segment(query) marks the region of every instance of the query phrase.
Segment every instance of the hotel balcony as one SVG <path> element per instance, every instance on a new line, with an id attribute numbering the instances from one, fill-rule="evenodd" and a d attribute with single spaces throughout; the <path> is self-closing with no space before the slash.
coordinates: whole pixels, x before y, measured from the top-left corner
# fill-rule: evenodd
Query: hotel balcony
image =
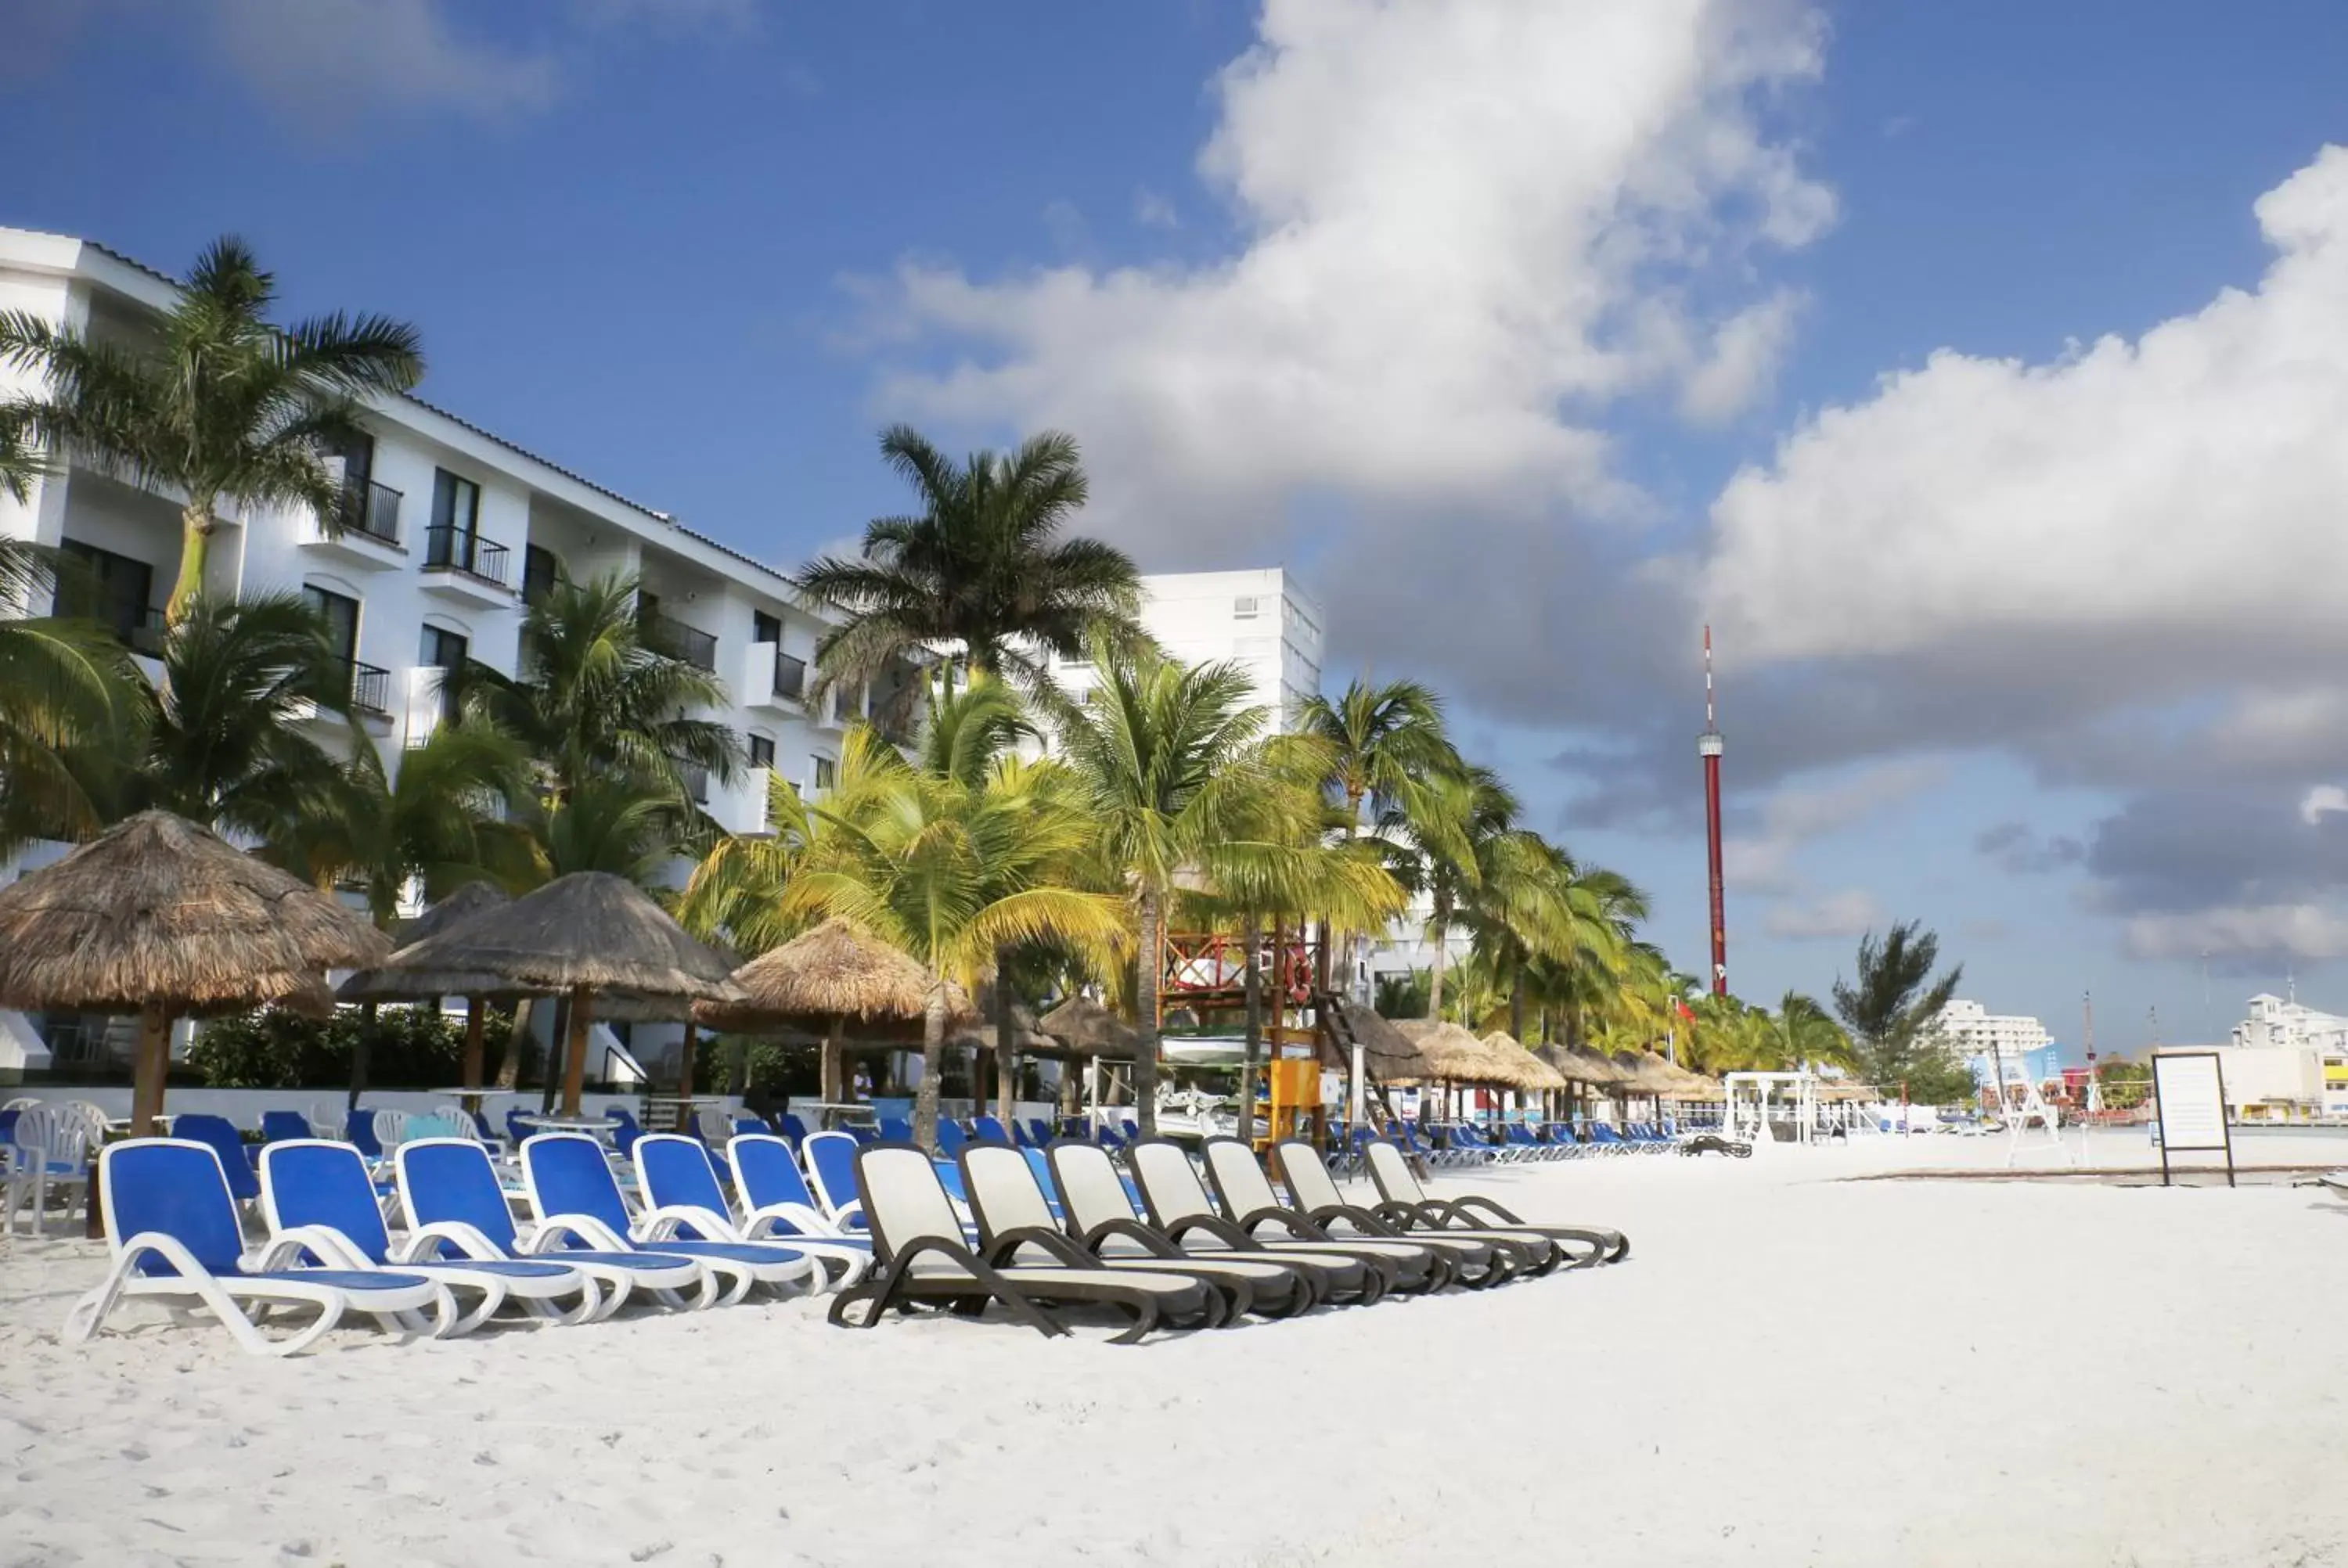
<path id="1" fill-rule="evenodd" d="M 785 653 L 776 642 L 752 643 L 747 650 L 744 677 L 736 688 L 744 705 L 797 712 L 806 704 L 811 672 L 805 660 Z"/>
<path id="2" fill-rule="evenodd" d="M 387 733 L 393 715 L 389 705 L 391 675 L 386 669 L 347 658 L 337 658 L 334 661 L 347 682 L 346 691 L 351 715 L 367 727 Z M 340 722 L 342 714 L 304 702 L 297 717 Z"/>
<path id="3" fill-rule="evenodd" d="M 375 482 L 347 484 L 342 491 L 334 530 L 326 528 L 314 516 L 307 520 L 297 534 L 298 543 L 308 552 L 366 570 L 395 569 L 403 565 L 407 553 L 401 543 L 399 518 L 402 493 Z"/>
<path id="4" fill-rule="evenodd" d="M 427 528 L 422 588 L 450 599 L 488 608 L 509 608 L 517 597 L 510 584 L 510 552 L 505 546 L 477 534 L 445 526 Z"/>
<path id="5" fill-rule="evenodd" d="M 644 617 L 644 630 L 647 646 L 707 672 L 716 672 L 717 637 L 655 610 Z"/>

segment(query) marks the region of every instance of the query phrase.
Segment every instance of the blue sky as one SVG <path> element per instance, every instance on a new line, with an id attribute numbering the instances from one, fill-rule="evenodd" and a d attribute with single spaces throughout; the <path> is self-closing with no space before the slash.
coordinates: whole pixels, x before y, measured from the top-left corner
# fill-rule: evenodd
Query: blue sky
<path id="1" fill-rule="evenodd" d="M 2348 183 L 2345 8 L 2320 0 L 1890 5 L 1657 0 L 1653 5 L 1016 5 L 609 0 L 505 8 L 424 0 L 85 0 L 11 10 L 0 84 L 0 222 L 85 234 L 167 269 L 225 230 L 255 241 L 294 306 L 383 309 L 425 329 L 432 398 L 778 563 L 841 540 L 898 499 L 871 456 L 876 425 L 901 415 L 957 441 L 1066 425 L 1094 461 L 1097 528 L 1156 567 L 1294 564 L 1330 602 L 1335 668 L 1424 672 L 1449 694 L 1461 727 L 1580 853 L 1629 870 L 1655 893 L 1658 935 L 1686 968 L 1704 965 L 1694 629 L 1719 623 L 1732 807 L 1731 970 L 1740 992 L 1825 991 L 1864 926 L 1912 916 L 1935 926 L 1992 1009 L 2038 1012 L 2067 1040 L 2091 987 L 2106 1044 L 2209 1036 L 2290 969 L 2309 999 L 2348 1008 L 2348 922 L 2333 895 L 2348 866 L 2348 695 L 2321 594 L 2348 500 L 2337 436 L 2348 393 Z"/>

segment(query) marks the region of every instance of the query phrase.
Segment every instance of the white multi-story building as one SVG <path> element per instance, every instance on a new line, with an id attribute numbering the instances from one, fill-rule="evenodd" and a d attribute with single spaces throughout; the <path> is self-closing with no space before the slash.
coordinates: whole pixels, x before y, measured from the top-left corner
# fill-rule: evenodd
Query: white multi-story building
<path id="1" fill-rule="evenodd" d="M 2228 1102 L 2241 1114 L 2277 1116 L 2312 1111 L 2328 1119 L 2348 1117 L 2348 1018 L 2315 1009 L 2291 999 L 2263 993 L 2250 998 L 2247 1017 L 2230 1030 L 2228 1046 L 2220 1053 Z"/>
<path id="2" fill-rule="evenodd" d="M 2019 1015 L 1992 1015 L 1981 1003 L 1953 999 L 1935 1019 L 1935 1027 L 1960 1056 L 1972 1059 L 2001 1059 L 2009 1063 L 2024 1063 L 2034 1073 L 2044 1076 L 2049 1058 L 2036 1054 L 2049 1051 L 2054 1040 L 2037 1018 Z"/>
<path id="3" fill-rule="evenodd" d="M 1142 625 L 1178 661 L 1193 665 L 1231 661 L 1243 666 L 1253 682 L 1253 701 L 1271 710 L 1276 730 L 1292 729 L 1306 701 L 1320 692 L 1323 638 L 1322 611 L 1284 568 L 1143 576 Z M 1056 662 L 1055 678 L 1079 700 L 1095 683 L 1092 667 L 1081 661 Z"/>
<path id="4" fill-rule="evenodd" d="M 515 674 L 525 604 L 559 576 L 636 575 L 667 647 L 724 678 L 733 702 L 716 716 L 742 736 L 753 767 L 733 786 L 705 783 L 707 810 L 732 832 L 763 827 L 770 777 L 777 774 L 810 792 L 830 784 L 843 732 L 863 697 L 811 704 L 804 695 L 825 616 L 803 605 L 781 574 L 604 487 L 414 396 L 376 398 L 365 418 L 369 438 L 340 456 L 345 497 L 340 530 L 331 534 L 308 512 L 270 508 L 234 513 L 211 547 L 206 588 L 215 593 L 303 592 L 324 614 L 351 673 L 359 725 L 390 767 L 440 721 L 442 671 L 469 659 Z M 77 466 L 40 480 L 27 506 L 0 497 L 0 535 L 35 539 L 77 557 L 98 584 L 98 609 L 155 675 L 163 603 L 180 568 L 180 509 L 175 498 Z M 0 227 L 0 309 L 26 312 L 109 341 L 137 343 L 175 299 L 173 281 L 86 240 Z M 355 743 L 340 719 L 322 714 L 314 722 L 323 740 L 344 749 Z M 0 1066 L 25 1034 L 21 1020 L 0 1018 Z M 0 369 L 0 397 L 23 390 L 22 379 Z"/>

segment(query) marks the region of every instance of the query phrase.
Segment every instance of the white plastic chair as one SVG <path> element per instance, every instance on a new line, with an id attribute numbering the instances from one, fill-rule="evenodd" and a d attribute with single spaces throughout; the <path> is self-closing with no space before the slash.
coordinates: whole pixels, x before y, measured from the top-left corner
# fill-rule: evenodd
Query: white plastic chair
<path id="1" fill-rule="evenodd" d="M 695 1111 L 695 1122 L 704 1142 L 714 1149 L 722 1150 L 736 1133 L 732 1118 L 722 1106 L 702 1106 Z"/>
<path id="2" fill-rule="evenodd" d="M 393 1155 L 398 1145 L 409 1137 L 407 1130 L 412 1118 L 409 1112 L 394 1109 L 379 1109 L 373 1113 L 371 1127 L 375 1137 L 381 1146 L 386 1159 Z"/>
<path id="3" fill-rule="evenodd" d="M 448 1131 L 442 1135 L 463 1137 L 476 1143 L 485 1143 L 479 1128 L 469 1112 L 458 1102 L 449 1102 L 438 1107 L 434 1113 L 448 1125 Z"/>
<path id="4" fill-rule="evenodd" d="M 43 1235 L 48 1188 L 57 1186 L 70 1197 L 77 1188 L 86 1212 L 88 1195 L 90 1152 L 97 1141 L 91 1135 L 88 1120 L 72 1105 L 36 1104 L 20 1112 L 5 1167 L 5 1230 L 13 1232 L 21 1196 L 30 1192 L 34 1236 Z M 68 1200 L 66 1217 L 70 1220 L 74 1211 Z"/>

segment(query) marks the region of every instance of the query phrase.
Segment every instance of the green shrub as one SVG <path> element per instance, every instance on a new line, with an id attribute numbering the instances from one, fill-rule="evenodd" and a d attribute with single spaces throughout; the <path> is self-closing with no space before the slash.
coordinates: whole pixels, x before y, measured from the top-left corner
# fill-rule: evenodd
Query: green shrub
<path id="1" fill-rule="evenodd" d="M 368 1043 L 368 1082 L 378 1088 L 441 1088 L 454 1083 L 461 1068 L 464 1032 L 460 1020 L 428 1007 L 382 1008 L 370 1024 L 361 1010 L 343 1008 L 328 1020 L 314 1020 L 274 1009 L 211 1020 L 199 1030 L 187 1053 L 187 1065 L 200 1073 L 208 1086 L 226 1088 L 322 1088 L 345 1085 L 350 1081 L 353 1050 L 364 1034 Z M 509 1015 L 492 1010 L 485 1026 L 485 1071 L 495 1072 L 512 1024 Z"/>

